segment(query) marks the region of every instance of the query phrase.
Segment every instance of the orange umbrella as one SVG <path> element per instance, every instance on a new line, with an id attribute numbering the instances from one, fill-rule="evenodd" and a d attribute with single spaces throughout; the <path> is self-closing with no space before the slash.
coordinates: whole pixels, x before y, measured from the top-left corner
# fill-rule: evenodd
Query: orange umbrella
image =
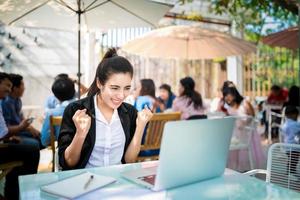
<path id="1" fill-rule="evenodd" d="M 156 29 L 139 38 L 135 39 L 124 45 L 123 45 L 121 49 L 128 53 L 149 57 L 164 58 L 195 59 L 208 59 L 231 56 L 234 55 L 240 55 L 256 51 L 255 45 L 240 39 L 221 32 L 204 29 L 194 26 L 179 25 L 181 26 L 172 26 Z"/>
<path id="2" fill-rule="evenodd" d="M 279 32 L 271 34 L 262 38 L 262 42 L 270 46 L 274 47 L 278 46 L 279 47 L 283 47 L 295 50 L 300 47 L 299 46 L 298 40 L 299 38 L 299 28 L 297 27 L 293 27 L 289 28 Z"/>

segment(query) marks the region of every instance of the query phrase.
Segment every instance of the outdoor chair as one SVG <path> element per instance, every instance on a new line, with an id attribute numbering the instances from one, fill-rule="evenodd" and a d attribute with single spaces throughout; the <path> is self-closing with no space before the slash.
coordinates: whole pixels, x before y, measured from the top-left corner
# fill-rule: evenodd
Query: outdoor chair
<path id="1" fill-rule="evenodd" d="M 289 189 L 295 190 L 299 192 L 300 190 L 300 174 L 297 168 L 298 160 L 295 156 L 299 157 L 300 151 L 300 145 L 298 144 L 276 143 L 271 145 L 268 151 L 267 170 L 261 169 L 256 169 L 249 171 L 243 174 L 253 176 L 257 176 L 255 175 L 262 174 L 266 176 L 265 182 L 276 184 Z M 292 166 L 293 164 L 296 165 L 296 172 Z M 288 156 L 288 154 L 292 155 L 294 156 Z"/>
<path id="2" fill-rule="evenodd" d="M 285 121 L 285 106 L 280 113 L 274 112 L 275 111 L 270 111 L 269 115 L 268 118 L 269 116 L 268 135 L 268 139 L 270 143 L 272 140 L 272 130 L 276 129 L 278 130 L 278 134 L 279 142 L 282 142 L 282 133 L 281 128 L 283 125 Z"/>
<path id="3" fill-rule="evenodd" d="M 147 125 L 144 137 L 144 142 L 141 147 L 140 153 L 137 159 L 137 161 L 153 160 L 157 160 L 158 158 L 158 152 L 160 148 L 161 140 L 164 127 L 165 123 L 169 121 L 173 121 L 180 120 L 181 115 L 182 114 L 178 112 L 174 112 L 172 113 L 155 113 Z M 154 155 L 150 152 L 157 151 Z M 147 156 L 147 152 L 149 153 Z"/>
<path id="4" fill-rule="evenodd" d="M 58 171 L 58 159 L 56 154 L 56 150 L 57 144 L 56 135 L 55 133 L 56 127 L 60 127 L 61 125 L 62 120 L 62 116 L 50 116 L 50 144 L 52 152 L 52 171 Z"/>
<path id="5" fill-rule="evenodd" d="M 256 133 L 255 132 L 257 126 L 257 122 L 253 117 L 249 116 L 244 116 L 246 117 L 239 117 L 236 119 L 236 123 L 235 127 L 230 146 L 230 151 L 241 150 L 246 150 L 248 154 L 248 158 L 250 165 L 250 169 L 254 169 L 254 164 L 251 145 L 252 139 L 252 135 Z"/>

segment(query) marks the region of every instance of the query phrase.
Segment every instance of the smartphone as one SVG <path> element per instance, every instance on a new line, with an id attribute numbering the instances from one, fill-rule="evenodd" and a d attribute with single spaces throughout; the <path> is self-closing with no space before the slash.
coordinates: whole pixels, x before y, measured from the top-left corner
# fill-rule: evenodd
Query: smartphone
<path id="1" fill-rule="evenodd" d="M 35 118 L 34 117 L 30 117 L 29 119 L 28 117 L 28 122 L 31 123 L 32 123 Z"/>

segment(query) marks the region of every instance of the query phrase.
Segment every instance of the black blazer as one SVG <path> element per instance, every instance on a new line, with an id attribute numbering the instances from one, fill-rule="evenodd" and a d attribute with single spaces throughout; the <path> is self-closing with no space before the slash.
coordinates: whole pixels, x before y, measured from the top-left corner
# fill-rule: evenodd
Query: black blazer
<path id="1" fill-rule="evenodd" d="M 89 159 L 95 144 L 96 133 L 95 130 L 95 118 L 94 120 L 95 112 L 94 101 L 93 96 L 90 96 L 71 103 L 66 107 L 63 116 L 62 123 L 58 140 L 58 149 L 59 163 L 63 170 L 76 169 L 84 168 L 86 165 Z M 69 167 L 65 161 L 64 153 L 66 149 L 71 143 L 74 137 L 76 132 L 76 128 L 72 118 L 75 112 L 79 109 L 83 109 L 86 108 L 88 114 L 92 117 L 90 129 L 84 141 L 79 161 L 74 167 Z M 126 103 L 122 103 L 118 110 L 119 117 L 125 134 L 125 143 L 124 152 L 122 158 L 122 163 L 126 163 L 125 162 L 124 156 L 129 145 L 134 135 L 136 127 L 137 110 L 131 105 Z"/>

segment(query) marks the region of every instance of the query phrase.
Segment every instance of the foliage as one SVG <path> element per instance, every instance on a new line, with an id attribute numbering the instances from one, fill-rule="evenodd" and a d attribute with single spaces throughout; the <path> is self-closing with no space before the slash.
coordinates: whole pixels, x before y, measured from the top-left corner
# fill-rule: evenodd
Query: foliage
<path id="1" fill-rule="evenodd" d="M 276 0 L 215 0 L 211 0 L 211 7 L 212 11 L 216 14 L 221 14 L 226 13 L 236 24 L 236 28 L 242 32 L 246 38 L 256 42 L 258 42 L 264 31 L 266 35 L 267 34 L 274 32 L 287 27 L 297 25 L 298 16 L 289 10 L 279 5 Z M 271 25 L 270 28 L 265 29 L 267 25 Z"/>
<path id="2" fill-rule="evenodd" d="M 297 4 L 300 0 L 293 1 L 291 0 L 210 0 L 211 8 L 211 12 L 212 12 L 218 15 L 227 14 L 233 22 L 234 29 L 242 33 L 242 36 L 247 40 L 253 41 L 258 44 L 262 36 L 293 26 L 297 26 L 298 22 Z M 270 81 L 273 84 L 279 84 L 288 87 L 294 84 L 299 84 L 299 57 L 298 59 L 299 51 L 293 52 L 287 49 L 272 48 L 265 45 L 258 45 L 259 52 L 258 60 L 256 68 L 261 68 L 266 73 L 258 74 L 257 73 L 256 80 L 262 83 Z M 194 2 L 192 0 L 181 0 L 181 4 Z"/>
<path id="3" fill-rule="evenodd" d="M 257 81 L 261 81 L 262 82 L 270 80 L 272 84 L 275 84 L 287 87 L 288 88 L 295 84 L 299 84 L 298 76 L 299 70 L 299 59 L 297 59 L 298 51 L 294 52 L 291 50 L 283 48 L 273 48 L 266 45 L 259 45 L 259 58 L 256 69 L 267 71 L 270 73 L 256 74 Z"/>
<path id="4" fill-rule="evenodd" d="M 296 3 L 292 4 L 291 1 L 287 5 L 287 1 L 269 0 L 211 0 L 211 8 L 214 13 L 218 14 L 222 14 L 226 13 L 235 22 L 237 30 L 241 32 L 246 40 L 249 40 L 258 43 L 261 38 L 264 34 L 267 35 L 271 33 L 276 32 L 285 28 L 298 25 L 298 16 L 295 10 Z M 271 83 L 289 87 L 294 84 L 299 84 L 298 76 L 299 70 L 299 60 L 296 56 L 300 53 L 290 51 L 289 49 L 271 48 L 265 45 L 259 45 L 259 58 L 258 66 L 268 71 L 270 73 L 266 73 L 261 77 L 257 76 L 256 78 L 262 83 L 271 81 Z"/>

